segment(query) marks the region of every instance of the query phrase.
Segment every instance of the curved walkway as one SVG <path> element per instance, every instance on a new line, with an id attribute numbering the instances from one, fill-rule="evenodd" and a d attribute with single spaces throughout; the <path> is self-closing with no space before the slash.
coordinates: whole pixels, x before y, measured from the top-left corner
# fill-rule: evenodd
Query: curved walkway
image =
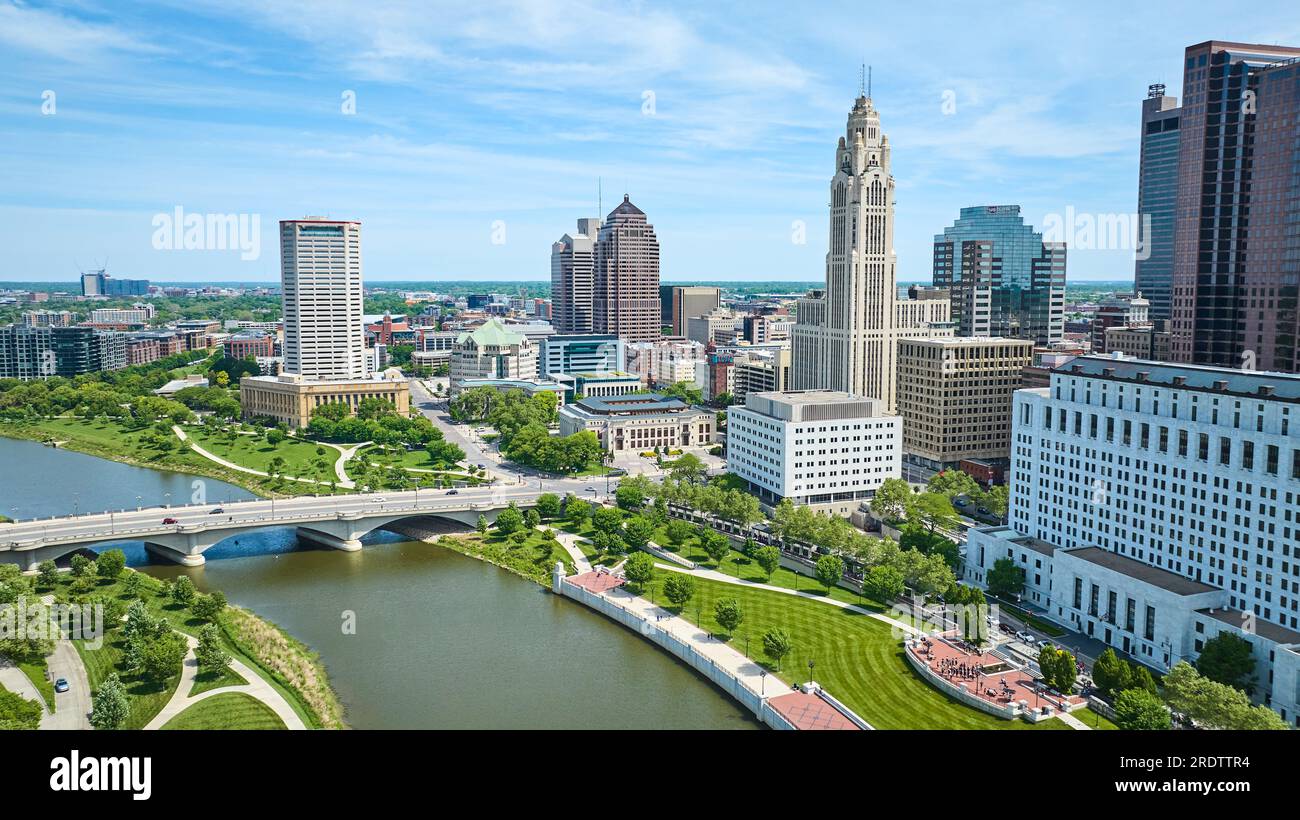
<path id="1" fill-rule="evenodd" d="M 287 728 L 299 730 L 308 728 L 280 693 L 256 672 L 233 657 L 229 667 L 250 683 L 212 689 L 191 697 L 190 694 L 199 670 L 195 650 L 199 641 L 192 636 L 184 635 L 188 648 L 184 659 L 181 680 L 173 696 L 163 708 L 144 728 L 148 730 L 161 729 L 166 723 L 192 705 L 211 696 L 224 693 L 244 693 L 263 703 L 277 715 Z"/>
<path id="2" fill-rule="evenodd" d="M 593 568 L 588 558 L 577 545 L 578 541 L 583 539 L 578 536 L 552 526 L 542 525 L 539 529 L 552 532 L 557 540 L 573 560 L 578 574 L 592 572 Z"/>
<path id="3" fill-rule="evenodd" d="M 334 464 L 336 476 L 338 480 L 338 486 L 350 489 L 355 487 L 355 482 L 346 474 L 346 465 L 359 449 L 371 443 L 367 441 L 355 444 L 349 447 L 322 441 L 315 443 L 337 450 L 340 454 Z"/>
<path id="4" fill-rule="evenodd" d="M 222 466 L 236 471 L 263 477 L 272 477 L 269 473 L 246 467 L 227 460 L 214 454 L 200 446 L 188 437 L 186 433 L 177 425 L 173 425 L 172 430 L 182 442 L 187 442 L 194 452 Z M 328 482 L 282 475 L 279 478 L 310 484 L 328 486 Z"/>

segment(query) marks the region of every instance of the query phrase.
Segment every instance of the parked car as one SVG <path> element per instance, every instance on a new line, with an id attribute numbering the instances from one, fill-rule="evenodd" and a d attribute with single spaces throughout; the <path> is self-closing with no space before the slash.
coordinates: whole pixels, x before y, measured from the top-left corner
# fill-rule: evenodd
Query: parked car
<path id="1" fill-rule="evenodd" d="M 162 525 L 171 525 L 180 524 L 177 518 L 171 517 L 167 517 L 162 520 Z"/>
<path id="2" fill-rule="evenodd" d="M 210 515 L 217 514 L 224 514 L 225 510 L 221 507 L 213 508 L 209 513 Z"/>
<path id="3" fill-rule="evenodd" d="M 957 507 L 964 507 L 968 506 L 969 502 L 966 498 L 962 497 L 957 497 L 954 502 Z"/>
<path id="4" fill-rule="evenodd" d="M 64 693 L 69 691 L 70 686 L 67 680 L 63 678 L 59 678 L 54 683 L 54 691 L 57 693 Z"/>
<path id="5" fill-rule="evenodd" d="M 1036 645 L 1040 649 L 1041 649 L 1047 646 L 1052 645 L 1050 641 L 1045 639 L 1043 640 L 1039 640 Z"/>
<path id="6" fill-rule="evenodd" d="M 990 515 L 991 511 L 987 508 L 983 506 L 977 508 L 977 513 L 984 515 Z"/>

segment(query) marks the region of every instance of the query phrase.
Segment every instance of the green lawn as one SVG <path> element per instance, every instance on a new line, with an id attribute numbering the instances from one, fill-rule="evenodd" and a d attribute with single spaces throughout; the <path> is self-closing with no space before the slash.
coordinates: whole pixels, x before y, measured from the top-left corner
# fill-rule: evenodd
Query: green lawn
<path id="1" fill-rule="evenodd" d="M 1106 717 L 1094 711 L 1087 706 L 1082 709 L 1076 710 L 1071 714 L 1076 718 L 1088 726 L 1100 730 L 1117 730 L 1120 728 Z"/>
<path id="2" fill-rule="evenodd" d="M 189 693 L 190 697 L 215 689 L 230 686 L 244 685 L 248 683 L 241 674 L 228 667 L 218 672 L 203 671 L 196 676 L 195 681 Z"/>
<path id="3" fill-rule="evenodd" d="M 327 481 L 336 477 L 334 465 L 340 454 L 336 449 L 303 439 L 287 438 L 276 445 L 269 444 L 263 436 L 237 434 L 233 436 L 198 426 L 182 428 L 193 441 L 212 454 L 243 467 L 269 473 L 272 460 L 278 457 L 283 460 L 282 475 Z"/>
<path id="4" fill-rule="evenodd" d="M 163 730 L 273 730 L 286 728 L 282 720 L 268 707 L 256 699 L 244 693 L 221 693 L 193 704 L 164 724 Z"/>
<path id="5" fill-rule="evenodd" d="M 547 542 L 539 531 L 533 531 L 522 545 L 518 545 L 490 529 L 486 536 L 476 533 L 444 536 L 437 541 L 439 545 L 488 561 L 532 580 L 546 587 L 550 586 L 551 573 L 557 561 L 563 562 L 567 574 L 573 574 L 575 570 L 573 562 L 567 551 L 557 542 Z"/>
<path id="6" fill-rule="evenodd" d="M 407 450 L 403 447 L 383 447 L 372 444 L 358 450 L 355 457 L 365 456 L 373 463 L 388 466 L 397 466 L 425 470 L 448 471 L 457 471 L 463 467 L 459 464 L 433 460 L 426 449 Z"/>
<path id="7" fill-rule="evenodd" d="M 129 710 L 123 729 L 141 729 L 161 711 L 177 689 L 180 679 L 179 671 L 163 683 L 154 683 L 138 675 L 130 675 L 121 671 L 120 664 L 125 644 L 119 632 L 115 631 L 104 637 L 102 645 L 98 650 L 90 650 L 82 640 L 73 642 L 86 668 L 92 692 L 96 690 L 110 673 L 117 672 L 127 691 Z"/>
<path id="8" fill-rule="evenodd" d="M 1059 721 L 1050 721 L 1037 727 L 1020 720 L 1001 720 L 951 700 L 918 676 L 904 660 L 902 642 L 892 636 L 890 626 L 876 619 L 804 598 L 696 578 L 696 593 L 682 614 L 695 622 L 698 605 L 703 617 L 703 626 L 716 634 L 722 633 L 713 617 L 714 602 L 723 597 L 737 598 L 745 614 L 745 621 L 728 642 L 742 652 L 746 651 L 745 635 L 749 635 L 749 655 L 772 669 L 770 660 L 762 657 L 761 634 L 770 627 L 784 627 L 792 637 L 794 649 L 775 673 L 789 684 L 808 679 L 807 661 L 814 660 L 814 677 L 833 694 L 878 729 L 1003 729 L 1068 728 Z M 669 571 L 659 569 L 648 595 L 654 595 Z"/>
<path id="9" fill-rule="evenodd" d="M 41 695 L 50 713 L 55 712 L 55 694 L 52 681 L 49 679 L 46 661 L 43 657 L 40 661 L 34 662 L 25 661 L 17 663 L 18 668 L 29 678 Z"/>

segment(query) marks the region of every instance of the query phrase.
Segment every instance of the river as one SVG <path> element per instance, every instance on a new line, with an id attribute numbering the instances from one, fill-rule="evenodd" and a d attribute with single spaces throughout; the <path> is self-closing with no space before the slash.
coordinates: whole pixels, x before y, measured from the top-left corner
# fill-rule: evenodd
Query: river
<path id="1" fill-rule="evenodd" d="M 272 620 L 319 652 L 346 710 L 346 721 L 355 728 L 508 728 L 758 729 L 748 712 L 706 681 L 632 632 L 575 603 L 494 566 L 451 551 L 381 532 L 365 539 L 363 551 L 352 553 L 301 547 L 290 529 L 259 532 L 218 544 L 206 553 L 207 565 L 197 568 L 152 564 L 140 543 L 123 545 L 131 564 L 159 578 L 188 574 L 200 589 L 221 589 L 230 600 Z M 0 513 L 24 518 L 189 501 L 197 478 L 131 466 L 25 441 L 0 438 Z M 209 501 L 232 501 L 251 497 L 246 490 L 213 479 L 201 479 Z"/>

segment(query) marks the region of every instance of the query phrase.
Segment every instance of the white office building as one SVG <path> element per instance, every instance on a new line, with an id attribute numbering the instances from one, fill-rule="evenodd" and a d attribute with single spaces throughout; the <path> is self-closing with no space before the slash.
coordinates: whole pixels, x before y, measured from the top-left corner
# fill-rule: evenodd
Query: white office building
<path id="1" fill-rule="evenodd" d="M 1300 429 L 1300 375 L 1171 364 L 1114 357 L 1080 356 L 1050 373 L 1050 387 L 1020 390 L 1014 393 L 1009 527 L 971 531 L 965 569 L 968 580 L 981 584 L 997 558 L 1010 557 L 1027 571 L 1027 592 L 1047 617 L 1100 640 L 1160 671 L 1182 660 L 1194 661 L 1205 641 L 1222 631 L 1237 633 L 1255 646 L 1257 696 L 1300 726 Z M 1041 547 L 1030 552 L 1016 546 L 1026 536 Z"/>
<path id="2" fill-rule="evenodd" d="M 765 503 L 773 505 L 788 497 L 796 504 L 814 505 L 839 514 L 850 514 L 865 500 L 872 498 L 883 480 L 901 476 L 902 444 L 902 419 L 885 413 L 882 399 L 855 397 L 843 392 L 806 391 L 750 393 L 744 405 L 728 408 L 727 441 L 729 471 L 747 482 Z"/>
<path id="3" fill-rule="evenodd" d="M 321 217 L 308 217 L 300 220 L 284 220 L 280 222 L 285 372 L 310 379 L 327 380 L 362 379 L 369 372 L 364 340 L 360 222 L 331 220 Z"/>

